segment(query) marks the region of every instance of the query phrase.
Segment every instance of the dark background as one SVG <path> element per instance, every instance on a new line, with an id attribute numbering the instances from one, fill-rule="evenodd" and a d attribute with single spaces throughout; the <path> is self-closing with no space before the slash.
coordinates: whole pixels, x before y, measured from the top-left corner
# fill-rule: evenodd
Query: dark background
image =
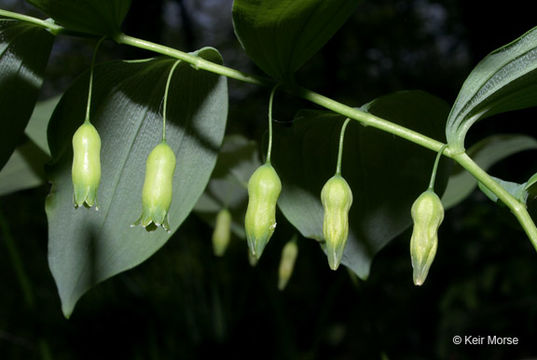
<path id="1" fill-rule="evenodd" d="M 279 228 L 258 265 L 254 269 L 248 264 L 245 242 L 234 237 L 225 258 L 214 258 L 211 247 L 211 229 L 193 214 L 159 252 L 137 268 L 110 279 L 82 297 L 70 320 L 63 319 L 55 285 L 47 266 L 47 227 L 43 204 L 48 185 L 0 197 L 0 359 L 203 359 L 207 358 L 308 359 L 529 359 L 537 356 L 537 254 L 509 211 L 494 205 L 478 192 L 447 213 L 439 232 L 439 250 L 425 286 L 413 287 L 408 246 L 410 231 L 395 239 L 376 256 L 368 281 L 355 279 L 343 268 L 334 273 L 328 268 L 325 257 L 314 241 L 300 238 L 296 269 L 285 292 L 277 291 L 277 270 L 281 248 L 293 231 L 279 213 Z M 508 2 L 449 0 L 364 0 L 354 15 L 325 47 L 297 74 L 300 84 L 355 107 L 378 96 L 402 89 L 423 89 L 452 103 L 466 76 L 482 57 L 537 25 L 531 2 L 516 0 Z M 227 65 L 251 73 L 259 72 L 240 48 L 231 25 L 231 0 L 134 1 L 123 30 L 128 34 L 190 51 L 207 45 L 219 48 Z M 94 42 L 60 36 L 56 41 L 41 95 L 43 99 L 62 92 L 89 64 Z M 230 80 L 230 110 L 227 134 L 242 133 L 253 139 L 261 140 L 265 127 L 268 90 Z M 466 138 L 469 145 L 489 134 L 526 132 L 536 136 L 529 123 L 537 116 L 534 109 L 501 115 L 476 125 Z M 535 152 L 523 152 L 491 168 L 491 173 L 506 180 L 523 182 L 537 170 Z M 454 335 L 517 336 L 520 344 L 509 346 L 456 346 L 451 342 Z M 154 55 L 105 42 L 98 60 L 147 57 Z M 311 105 L 281 96 L 274 109 L 277 121 L 290 121 L 297 109 Z M 24 292 L 15 270 L 7 239 L 12 239 L 29 282 Z M 2 0 L 2 8 L 40 16 L 28 3 Z"/>

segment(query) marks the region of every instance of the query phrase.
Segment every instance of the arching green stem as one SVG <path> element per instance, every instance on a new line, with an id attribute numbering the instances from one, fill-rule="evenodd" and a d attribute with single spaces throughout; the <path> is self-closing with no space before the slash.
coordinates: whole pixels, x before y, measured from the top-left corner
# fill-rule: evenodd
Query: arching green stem
<path id="1" fill-rule="evenodd" d="M 440 159 L 444 150 L 446 149 L 447 145 L 448 144 L 444 144 L 438 152 L 435 160 L 432 172 L 428 189 L 429 190 L 434 192 L 434 186 L 437 172 Z"/>
<path id="2" fill-rule="evenodd" d="M 186 62 L 190 64 L 195 68 L 204 70 L 244 82 L 252 84 L 270 86 L 275 82 L 268 78 L 264 77 L 247 74 L 235 69 L 230 68 L 204 59 L 201 57 L 188 53 L 163 45 L 155 43 L 123 34 L 117 34 L 114 39 L 117 43 L 132 46 L 175 58 Z"/>
<path id="3" fill-rule="evenodd" d="M 18 13 L 0 9 L 0 16 L 2 16 L 33 24 L 41 27 L 46 29 L 55 35 L 62 31 L 64 29 L 62 26 L 58 25 L 53 22 L 46 20 L 44 20 Z"/>
<path id="4" fill-rule="evenodd" d="M 162 141 L 165 142 L 166 140 L 166 126 L 167 106 L 168 94 L 171 81 L 174 71 L 177 66 L 180 62 L 180 60 L 177 60 L 173 65 L 169 73 L 166 84 L 165 89 L 163 104 L 163 112 L 162 119 L 163 117 L 162 134 Z"/>
<path id="5" fill-rule="evenodd" d="M 272 89 L 269 99 L 268 118 L 269 137 L 268 142 L 267 150 L 266 163 L 270 164 L 271 160 L 272 144 L 273 133 L 272 126 L 272 113 L 273 101 L 276 90 L 280 84 L 276 84 Z"/>
<path id="6" fill-rule="evenodd" d="M 283 89 L 291 94 L 358 121 L 367 126 L 371 126 L 400 137 L 434 151 L 438 151 L 444 144 L 425 135 L 371 114 L 341 103 L 310 90 L 298 87 L 291 87 L 287 85 Z M 120 33 L 112 37 L 117 43 L 151 51 L 181 60 L 191 64 L 194 68 L 207 71 L 243 82 L 263 86 L 274 86 L 274 81 L 267 77 L 252 75 L 206 60 L 198 56 L 166 46 Z M 0 10 L 0 15 L 37 24 L 50 30 L 54 29 L 58 33 L 68 33 L 69 29 L 35 18 L 16 13 Z M 456 153 L 449 147 L 444 150 L 444 156 L 453 157 Z"/>
<path id="7" fill-rule="evenodd" d="M 342 157 L 344 141 L 344 136 L 346 128 L 351 119 L 347 117 L 341 129 L 339 139 L 339 144 L 337 162 L 336 171 L 336 175 L 341 175 L 341 169 Z"/>
<path id="8" fill-rule="evenodd" d="M 104 41 L 105 37 L 101 37 L 103 38 L 100 38 L 96 45 L 94 50 L 90 67 L 88 97 L 86 109 L 85 122 L 90 122 L 90 115 L 91 103 L 92 93 L 93 83 L 94 71 L 96 56 L 99 48 L 102 42 Z"/>

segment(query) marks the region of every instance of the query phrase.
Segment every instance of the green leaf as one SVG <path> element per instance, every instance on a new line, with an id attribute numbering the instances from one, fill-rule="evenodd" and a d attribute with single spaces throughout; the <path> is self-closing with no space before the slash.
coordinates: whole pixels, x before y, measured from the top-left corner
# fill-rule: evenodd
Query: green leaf
<path id="1" fill-rule="evenodd" d="M 533 175 L 532 175 L 528 181 L 526 183 L 526 189 L 530 189 L 531 187 L 537 183 L 537 173 Z"/>
<path id="2" fill-rule="evenodd" d="M 483 59 L 474 69 L 465 81 L 451 110 L 446 127 L 447 140 L 449 144 L 462 149 L 464 145 L 464 138 L 469 128 L 478 120 L 503 112 L 531 107 L 537 105 L 537 26 L 512 42 L 494 51 Z"/>
<path id="3" fill-rule="evenodd" d="M 57 285 L 65 317 L 70 315 L 78 299 L 95 284 L 143 262 L 167 242 L 172 234 L 160 229 L 150 232 L 141 227 L 129 227 L 141 214 L 145 163 L 150 151 L 161 141 L 162 119 L 159 113 L 167 77 L 174 61 L 170 59 L 152 59 L 143 61 L 118 61 L 99 65 L 95 69 L 91 119 L 100 134 L 102 143 L 101 153 L 102 175 L 97 199 L 99 210 L 80 208 L 74 209 L 71 176 L 72 153 L 71 140 L 74 132 L 84 119 L 88 79 L 87 72 L 63 96 L 55 111 L 48 130 L 50 148 L 55 162 L 49 174 L 53 185 L 46 206 L 49 228 L 49 265 Z M 216 162 L 218 152 L 224 135 L 228 104 L 226 79 L 208 72 L 196 70 L 187 63 L 180 63 L 174 73 L 169 91 L 167 118 L 167 143 L 175 152 L 177 163 L 173 181 L 173 197 L 169 213 L 170 231 L 175 232 L 193 208 L 208 182 Z M 203 48 L 197 55 L 220 64 L 223 60 L 215 49 Z"/>
<path id="4" fill-rule="evenodd" d="M 428 186 L 436 154 L 407 141 L 369 127 L 363 127 L 356 122 L 351 122 L 346 131 L 342 167 L 342 175 L 351 187 L 354 200 L 349 213 L 349 236 L 342 262 L 362 278 L 368 277 L 372 259 L 381 248 L 411 225 L 410 209 L 413 202 Z M 285 216 L 305 237 L 322 241 L 323 209 L 320 200 L 321 187 L 335 172 L 339 136 L 344 117 L 329 112 L 311 111 L 302 111 L 296 116 L 291 129 L 278 129 L 275 138 L 273 165 L 279 174 L 283 183 L 279 206 Z M 367 111 L 440 140 L 449 108 L 445 102 L 429 94 L 418 91 L 405 91 L 378 98 L 362 108 Z M 440 161 L 436 190 L 441 194 L 446 182 L 448 161 Z"/>
<path id="5" fill-rule="evenodd" d="M 47 129 L 50 118 L 61 97 L 59 95 L 46 100 L 37 102 L 37 103 L 31 116 L 27 126 L 26 125 L 25 133 L 35 144 L 41 148 L 41 150 L 50 155 L 47 138 Z"/>
<path id="6" fill-rule="evenodd" d="M 43 81 L 43 75 L 50 53 L 54 37 L 48 32 L 42 28 L 12 20 L 0 19 L 0 108 L 2 112 L 0 123 L 2 127 L 0 134 L 0 169 L 2 168 L 22 138 L 23 132 L 30 117 Z"/>
<path id="7" fill-rule="evenodd" d="M 235 0 L 233 6 L 233 22 L 236 36 L 251 59 L 266 73 L 277 79 L 290 80 L 294 72 L 298 69 L 326 43 L 353 13 L 358 3 L 357 0 L 253 0 Z"/>
<path id="8" fill-rule="evenodd" d="M 494 164 L 518 152 L 533 149 L 537 149 L 537 140 L 529 136 L 516 134 L 514 135 L 496 135 L 485 138 L 469 148 L 467 151 L 468 155 L 485 171 L 489 169 Z M 450 176 L 447 188 L 442 197 L 442 201 L 446 209 L 453 207 L 469 196 L 478 184 L 471 174 L 458 165 L 455 165 Z"/>
<path id="9" fill-rule="evenodd" d="M 525 184 L 525 190 L 534 197 L 537 196 L 537 173 L 532 176 L 529 179 Z"/>
<path id="10" fill-rule="evenodd" d="M 44 184 L 46 180 L 44 170 L 44 166 L 50 159 L 48 155 L 39 147 L 31 141 L 29 141 L 15 149 L 4 168 L 0 172 L 0 196 L 19 191 L 35 187 Z"/>
<path id="11" fill-rule="evenodd" d="M 120 32 L 120 27 L 130 7 L 131 0 L 27 0 L 55 20 L 55 22 L 71 30 L 98 35 L 108 35 L 112 36 Z"/>
<path id="12" fill-rule="evenodd" d="M 247 139 L 240 135 L 232 135 L 225 138 L 214 170 L 208 186 L 196 205 L 194 211 L 210 224 L 214 226 L 217 214 L 223 208 L 227 208 L 230 212 L 232 216 L 231 230 L 236 236 L 245 239 L 244 225 L 244 219 L 248 201 L 247 184 L 250 176 L 260 164 L 258 152 L 258 145 L 253 141 Z"/>
<path id="13" fill-rule="evenodd" d="M 524 204 L 525 204 L 528 196 L 528 194 L 525 188 L 527 183 L 521 184 L 514 182 L 507 181 L 491 176 L 494 180 L 498 183 L 509 193 L 518 200 Z M 485 185 L 480 182 L 478 182 L 479 189 L 491 200 L 497 203 L 499 199 L 496 194 L 489 190 Z"/>

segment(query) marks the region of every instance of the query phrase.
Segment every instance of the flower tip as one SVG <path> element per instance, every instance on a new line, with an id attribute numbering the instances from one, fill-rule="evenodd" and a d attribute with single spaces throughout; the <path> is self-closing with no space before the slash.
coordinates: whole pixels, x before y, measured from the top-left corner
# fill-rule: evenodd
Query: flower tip
<path id="1" fill-rule="evenodd" d="M 250 254 L 250 256 L 254 259 L 255 259 L 256 262 L 260 259 L 261 255 L 258 251 L 257 253 L 255 249 L 251 249 Z"/>
<path id="2" fill-rule="evenodd" d="M 340 258 L 339 260 L 335 254 L 333 255 L 335 256 L 329 256 L 328 258 L 329 266 L 331 270 L 335 271 L 339 268 L 340 262 Z"/>
<path id="3" fill-rule="evenodd" d="M 267 244 L 267 239 L 253 239 L 253 240 L 250 245 L 250 250 L 251 254 L 256 260 L 256 261 L 260 259 L 264 250 L 264 249 Z"/>
<path id="4" fill-rule="evenodd" d="M 423 268 L 421 269 L 417 269 L 417 271 L 414 271 L 413 278 L 414 285 L 418 286 L 422 286 L 424 283 L 427 277 L 429 268 Z"/>
<path id="5" fill-rule="evenodd" d="M 167 233 L 171 233 L 171 230 L 168 221 L 168 215 L 166 214 L 163 221 L 161 225 L 162 227 Z"/>
<path id="6" fill-rule="evenodd" d="M 257 265 L 258 259 L 249 249 L 248 252 L 248 258 L 250 266 L 255 267 Z"/>

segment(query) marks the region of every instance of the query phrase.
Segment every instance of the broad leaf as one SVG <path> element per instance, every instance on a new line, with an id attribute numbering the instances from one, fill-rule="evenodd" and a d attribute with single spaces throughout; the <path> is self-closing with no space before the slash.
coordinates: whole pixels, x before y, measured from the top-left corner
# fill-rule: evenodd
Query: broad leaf
<path id="1" fill-rule="evenodd" d="M 0 196 L 15 192 L 21 190 L 32 188 L 41 185 L 45 183 L 45 179 L 44 166 L 50 159 L 46 153 L 31 141 L 29 141 L 24 144 L 16 148 L 7 162 L 0 172 Z"/>
<path id="2" fill-rule="evenodd" d="M 537 174 L 532 175 L 529 179 L 525 184 L 525 190 L 534 197 L 536 197 L 537 195 Z"/>
<path id="3" fill-rule="evenodd" d="M 241 238 L 245 238 L 244 225 L 244 219 L 248 201 L 247 184 L 250 176 L 260 164 L 258 156 L 258 147 L 256 143 L 245 138 L 239 135 L 234 135 L 225 137 L 218 159 L 215 169 L 212 174 L 211 179 L 204 193 L 200 198 L 194 209 L 202 218 L 210 224 L 214 225 L 217 213 L 223 208 L 227 208 L 230 212 L 232 216 L 232 222 L 231 229 L 234 234 Z"/>
<path id="4" fill-rule="evenodd" d="M 61 96 L 56 96 L 47 100 L 37 102 L 24 133 L 28 136 L 29 140 L 15 149 L 5 166 L 0 172 L 0 195 L 8 194 L 16 191 L 28 189 L 44 184 L 46 180 L 44 169 L 45 165 L 50 161 L 50 151 L 48 147 L 47 136 L 47 127 L 51 116 Z"/>
<path id="5" fill-rule="evenodd" d="M 266 73 L 278 79 L 289 80 L 294 72 L 298 69 L 326 43 L 354 11 L 358 3 L 358 0 L 329 0 L 235 0 L 233 6 L 233 20 L 236 36 L 251 59 Z"/>
<path id="6" fill-rule="evenodd" d="M 25 130 L 25 134 L 38 146 L 46 153 L 50 155 L 47 138 L 47 127 L 54 110 L 62 96 L 56 96 L 43 101 L 39 101 L 36 105 Z"/>
<path id="7" fill-rule="evenodd" d="M 506 181 L 495 177 L 491 177 L 499 184 L 511 195 L 525 205 L 528 195 L 528 193 L 525 188 L 527 183 L 521 184 L 514 182 Z M 480 181 L 478 184 L 480 190 L 492 201 L 497 203 L 499 199 L 495 193 L 490 190 L 483 184 Z"/>
<path id="8" fill-rule="evenodd" d="M 98 195 L 99 210 L 73 207 L 71 172 L 72 155 L 71 140 L 73 134 L 84 118 L 88 79 L 87 74 L 79 79 L 64 95 L 56 109 L 49 125 L 49 145 L 55 162 L 50 172 L 52 187 L 46 206 L 49 228 L 49 265 L 57 285 L 64 314 L 69 316 L 79 298 L 93 285 L 139 264 L 164 245 L 172 234 L 160 229 L 150 232 L 141 227 L 129 227 L 142 212 L 141 196 L 147 155 L 161 141 L 162 119 L 159 113 L 163 98 L 165 82 L 174 61 L 169 58 L 130 62 L 118 61 L 97 66 L 95 72 L 91 119 L 101 136 L 102 146 L 101 152 L 102 174 Z M 174 72 L 169 93 L 167 117 L 167 142 L 176 154 L 177 162 L 173 183 L 173 197 L 169 213 L 169 222 L 173 234 L 192 210 L 210 178 L 224 134 L 227 114 L 227 80 L 208 72 L 196 70 L 187 63 L 180 63 Z M 198 55 L 210 61 L 221 63 L 221 57 L 215 49 L 206 48 L 199 51 Z"/>
<path id="9" fill-rule="evenodd" d="M 534 186 L 537 182 L 537 174 L 535 174 L 530 177 L 530 178 L 526 183 L 526 190 L 527 190 Z"/>
<path id="10" fill-rule="evenodd" d="M 349 214 L 350 232 L 342 263 L 362 278 L 367 278 L 373 257 L 381 248 L 411 225 L 410 208 L 415 199 L 427 188 L 436 154 L 409 142 L 373 128 L 361 126 L 358 122 L 351 122 L 346 130 L 342 169 L 342 175 L 348 182 L 353 192 L 354 201 Z M 339 134 L 344 118 L 332 113 L 317 111 L 301 111 L 294 120 L 292 128 L 279 130 L 275 135 L 274 157 L 272 162 L 283 182 L 282 193 L 278 204 L 286 217 L 304 236 L 322 242 L 323 209 L 320 200 L 321 187 L 335 173 Z M 376 99 L 362 108 L 367 111 L 440 140 L 449 108 L 445 102 L 431 95 L 417 90 L 397 93 Z M 436 190 L 441 195 L 446 182 L 448 161 L 441 161 Z"/>
<path id="11" fill-rule="evenodd" d="M 483 59 L 474 69 L 465 81 L 451 110 L 446 127 L 446 134 L 448 142 L 455 147 L 463 148 L 465 135 L 472 124 L 479 120 L 499 113 L 537 105 L 537 26 L 512 42 L 494 51 Z"/>
<path id="12" fill-rule="evenodd" d="M 30 140 L 16 148 L 0 173 L 0 196 L 17 191 L 31 188 L 39 186 L 46 182 L 46 177 L 44 171 L 45 164 L 50 160 L 50 151 L 48 147 L 47 136 L 47 126 L 54 110 L 60 99 L 60 95 L 37 103 L 24 132 Z"/>
<path id="13" fill-rule="evenodd" d="M 489 169 L 494 164 L 518 152 L 533 149 L 537 149 L 537 140 L 531 137 L 524 135 L 495 135 L 484 139 L 472 146 L 467 151 L 468 155 L 485 171 Z M 466 198 L 476 187 L 477 183 L 473 176 L 457 164 L 454 165 L 446 190 L 442 197 L 442 201 L 446 209 L 456 205 Z"/>
<path id="14" fill-rule="evenodd" d="M 0 19 L 0 108 L 2 113 L 0 123 L 2 127 L 0 134 L 0 169 L 2 168 L 19 142 L 29 119 L 36 101 L 38 93 L 43 81 L 43 75 L 50 53 L 54 37 L 48 32 L 42 28 L 12 20 Z"/>
<path id="15" fill-rule="evenodd" d="M 55 20 L 59 24 L 72 30 L 99 35 L 113 35 L 120 32 L 120 27 L 130 7 L 131 0 L 27 0 Z"/>

